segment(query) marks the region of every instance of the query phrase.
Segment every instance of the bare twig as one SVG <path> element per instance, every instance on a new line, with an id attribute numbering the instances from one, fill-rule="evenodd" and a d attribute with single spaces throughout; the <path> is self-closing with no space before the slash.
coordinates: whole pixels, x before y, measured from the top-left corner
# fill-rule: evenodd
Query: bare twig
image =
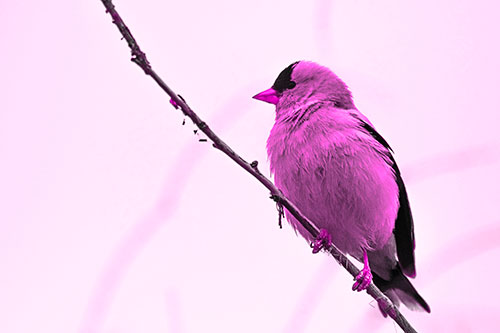
<path id="1" fill-rule="evenodd" d="M 140 48 L 136 41 L 116 10 L 111 0 L 101 0 L 105 7 L 107 12 L 112 16 L 113 22 L 118 28 L 123 37 L 127 42 L 131 50 L 132 56 L 131 60 L 144 70 L 145 73 L 153 78 L 162 89 L 170 96 L 174 106 L 178 106 L 186 116 L 188 116 L 199 129 L 213 142 L 213 146 L 220 150 L 228 156 L 244 169 L 252 175 L 270 191 L 271 197 L 276 203 L 278 207 L 281 221 L 282 207 L 286 208 L 314 238 L 317 238 L 320 232 L 318 228 L 306 217 L 300 211 L 292 202 L 288 200 L 276 186 L 258 170 L 256 161 L 252 162 L 251 164 L 247 162 L 235 152 L 211 130 L 209 126 L 196 114 L 180 96 L 174 93 L 156 73 L 152 68 L 144 53 Z M 402 328 L 404 332 L 416 332 L 410 324 L 393 303 L 371 282 L 366 292 L 375 299 L 383 310 Z M 359 271 L 353 263 L 332 244 L 326 249 L 336 260 L 343 267 L 354 277 L 358 276 Z"/>

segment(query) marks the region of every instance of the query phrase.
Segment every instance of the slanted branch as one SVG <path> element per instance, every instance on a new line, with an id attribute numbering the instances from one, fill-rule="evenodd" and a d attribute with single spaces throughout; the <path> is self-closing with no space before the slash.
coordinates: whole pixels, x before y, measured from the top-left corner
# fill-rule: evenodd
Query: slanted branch
<path id="1" fill-rule="evenodd" d="M 220 150 L 253 176 L 270 191 L 271 197 L 276 203 L 278 208 L 279 213 L 280 227 L 283 213 L 283 207 L 289 211 L 314 238 L 317 238 L 320 233 L 319 229 L 289 200 L 282 193 L 275 185 L 258 170 L 258 164 L 256 160 L 251 163 L 246 161 L 232 149 L 212 131 L 210 127 L 192 110 L 182 97 L 173 92 L 152 68 L 145 54 L 141 49 L 130 31 L 116 10 L 111 0 L 101 0 L 123 37 L 127 42 L 132 54 L 131 60 L 144 70 L 145 73 L 153 78 L 163 91 L 168 94 L 174 107 L 179 108 L 212 142 L 214 147 Z M 371 282 L 367 289 L 367 293 L 377 301 L 381 309 L 385 311 L 405 332 L 416 332 L 415 330 L 392 302 Z M 343 267 L 354 277 L 358 276 L 359 271 L 355 265 L 336 247 L 332 243 L 326 249 L 336 260 Z"/>

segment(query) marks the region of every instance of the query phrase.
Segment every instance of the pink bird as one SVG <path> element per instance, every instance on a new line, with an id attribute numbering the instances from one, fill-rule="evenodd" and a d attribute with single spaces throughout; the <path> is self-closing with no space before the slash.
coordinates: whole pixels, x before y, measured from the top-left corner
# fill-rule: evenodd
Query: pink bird
<path id="1" fill-rule="evenodd" d="M 430 312 L 430 308 L 405 276 L 415 278 L 414 239 L 413 220 L 406 190 L 398 167 L 391 153 L 392 149 L 365 116 L 356 109 L 351 94 L 346 85 L 329 69 L 312 62 L 300 61 L 292 64 L 281 72 L 271 88 L 258 94 L 254 98 L 276 105 L 275 122 L 267 142 L 267 150 L 276 185 L 321 231 L 321 237 L 331 237 L 332 242 L 342 251 L 352 256 L 364 264 L 353 286 L 353 290 L 361 291 L 367 288 L 371 281 L 397 305 L 401 302 L 411 309 L 420 309 Z M 292 215 L 286 212 L 288 222 L 309 242 L 315 241 L 312 237 Z"/>

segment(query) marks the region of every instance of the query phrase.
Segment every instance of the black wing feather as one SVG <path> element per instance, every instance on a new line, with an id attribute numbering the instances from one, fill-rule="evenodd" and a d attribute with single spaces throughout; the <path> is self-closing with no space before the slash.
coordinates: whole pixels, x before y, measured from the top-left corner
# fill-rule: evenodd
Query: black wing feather
<path id="1" fill-rule="evenodd" d="M 398 259 L 404 274 L 410 277 L 415 277 L 416 274 L 414 253 L 415 245 L 413 219 L 405 186 L 399 169 L 391 153 L 392 149 L 384 138 L 369 124 L 357 117 L 361 122 L 363 128 L 376 140 L 383 146 L 388 149 L 388 156 L 392 163 L 392 168 L 394 172 L 399 191 L 399 208 L 393 232 L 395 236 Z"/>

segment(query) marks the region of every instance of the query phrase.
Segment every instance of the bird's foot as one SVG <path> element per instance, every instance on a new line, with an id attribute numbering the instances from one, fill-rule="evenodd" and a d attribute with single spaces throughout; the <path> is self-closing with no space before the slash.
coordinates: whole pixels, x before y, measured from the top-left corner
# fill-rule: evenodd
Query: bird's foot
<path id="1" fill-rule="evenodd" d="M 330 235 L 326 229 L 321 229 L 319 234 L 316 239 L 311 243 L 311 247 L 314 249 L 312 251 L 314 254 L 317 253 L 324 248 L 329 248 L 332 243 Z"/>
<path id="2" fill-rule="evenodd" d="M 360 291 L 364 290 L 368 287 L 372 280 L 372 275 L 371 271 L 369 267 L 364 267 L 359 273 L 355 279 L 356 281 L 353 285 L 352 290 L 355 291 L 355 290 L 359 292 Z"/>
<path id="3" fill-rule="evenodd" d="M 363 269 L 359 272 L 355 279 L 356 282 L 353 285 L 352 290 L 355 291 L 355 290 L 359 292 L 365 290 L 370 284 L 372 280 L 372 275 L 371 270 L 369 266 L 368 259 L 366 251 L 364 251 L 364 265 Z"/>

